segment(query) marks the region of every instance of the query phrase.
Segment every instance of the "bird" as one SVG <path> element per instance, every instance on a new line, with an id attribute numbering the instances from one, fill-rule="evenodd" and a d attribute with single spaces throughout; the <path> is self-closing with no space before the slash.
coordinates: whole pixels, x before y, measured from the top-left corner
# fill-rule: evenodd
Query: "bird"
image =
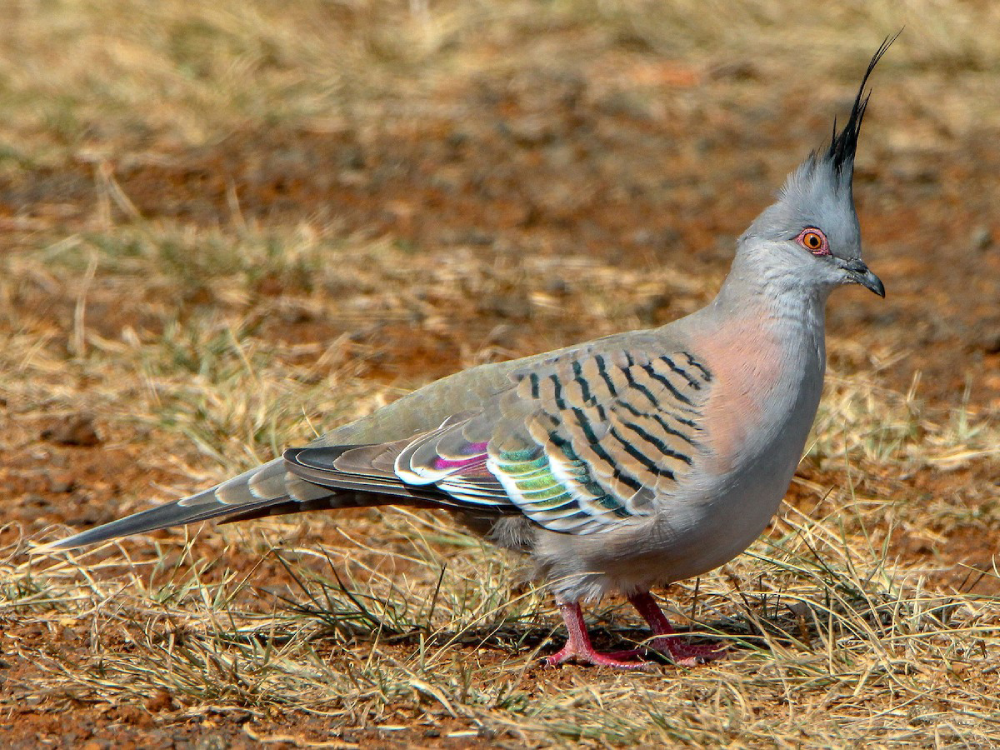
<path id="1" fill-rule="evenodd" d="M 624 669 L 647 668 L 649 650 L 599 653 L 590 638 L 581 608 L 611 595 L 624 595 L 651 627 L 650 650 L 688 667 L 726 655 L 719 645 L 692 644 L 676 633 L 651 593 L 651 588 L 702 575 L 739 555 L 765 530 L 788 489 L 820 402 L 825 370 L 825 307 L 834 288 L 855 283 L 885 298 L 883 282 L 865 265 L 852 187 L 857 143 L 871 93 L 866 88 L 871 74 L 896 37 L 886 38 L 869 62 L 845 126 L 834 125 L 829 147 L 811 153 L 786 179 L 773 204 L 763 210 L 738 239 L 731 268 L 715 298 L 702 309 L 657 328 L 621 333 L 520 359 L 477 366 L 429 384 L 302 447 L 205 490 L 54 542 L 48 548 L 63 550 L 208 519 L 230 522 L 308 511 L 395 505 L 446 510 L 493 544 L 528 555 L 535 578 L 551 590 L 569 635 L 563 647 L 544 661 L 553 666 L 569 662 Z"/>

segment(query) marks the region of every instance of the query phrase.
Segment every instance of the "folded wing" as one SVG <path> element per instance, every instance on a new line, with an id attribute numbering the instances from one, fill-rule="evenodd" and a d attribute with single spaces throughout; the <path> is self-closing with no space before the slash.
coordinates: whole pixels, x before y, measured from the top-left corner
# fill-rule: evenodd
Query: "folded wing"
<path id="1" fill-rule="evenodd" d="M 573 352 L 513 373 L 514 386 L 481 411 L 456 414 L 436 429 L 403 441 L 373 446 L 298 449 L 285 454 L 290 471 L 301 479 L 333 488 L 363 489 L 419 499 L 443 506 L 500 514 L 521 513 L 548 530 L 581 534 L 610 529 L 651 515 L 656 496 L 676 493 L 704 455 L 703 408 L 711 388 L 711 373 L 693 355 L 683 352 L 660 356 L 622 350 L 607 352 Z"/>
<path id="2" fill-rule="evenodd" d="M 585 347 L 512 371 L 508 386 L 477 409 L 456 412 L 436 428 L 396 441 L 366 445 L 313 445 L 286 451 L 285 456 L 195 495 L 84 532 L 56 543 L 55 548 L 67 548 L 212 518 L 228 521 L 320 509 L 397 504 L 471 511 L 479 516 L 521 514 L 550 531 L 587 535 L 644 519 L 655 511 L 654 498 L 680 492 L 705 455 L 704 407 L 712 388 L 712 375 L 704 363 L 686 351 L 655 355 L 639 351 Z"/>

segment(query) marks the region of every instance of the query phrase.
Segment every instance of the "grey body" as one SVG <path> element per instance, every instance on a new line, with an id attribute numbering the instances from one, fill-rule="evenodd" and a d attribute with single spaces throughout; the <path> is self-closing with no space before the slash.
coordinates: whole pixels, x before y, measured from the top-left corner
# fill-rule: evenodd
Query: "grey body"
<path id="1" fill-rule="evenodd" d="M 661 496 L 656 504 L 656 513 L 639 528 L 625 528 L 598 536 L 574 538 L 542 530 L 533 530 L 531 550 L 540 567 L 540 576 L 554 581 L 558 600 L 595 600 L 610 591 L 630 593 L 700 575 L 730 561 L 758 537 L 773 516 L 786 491 L 799 460 L 821 396 L 825 366 L 825 349 L 822 320 L 827 295 L 819 294 L 788 310 L 744 304 L 748 293 L 767 299 L 767 289 L 746 290 L 739 288 L 748 281 L 732 276 L 710 307 L 648 334 L 656 345 L 669 350 L 698 349 L 696 341 L 725 340 L 732 345 L 732 328 L 753 332 L 746 340 L 748 355 L 771 335 L 784 341 L 778 362 L 760 360 L 744 361 L 743 383 L 757 386 L 756 401 L 766 407 L 756 411 L 732 406 L 732 423 L 738 432 L 729 437 L 741 447 L 734 455 L 710 437 L 711 453 L 686 482 L 683 494 Z M 712 372 L 724 372 L 737 363 L 724 360 L 732 349 L 725 353 L 701 355 Z M 760 364 L 776 371 L 776 379 L 756 369 Z"/>
<path id="2" fill-rule="evenodd" d="M 839 285 L 855 283 L 884 296 L 882 284 L 861 260 L 861 236 L 851 192 L 854 153 L 865 107 L 864 80 L 847 124 L 824 153 L 811 155 L 790 175 L 776 201 L 740 236 L 732 269 L 714 301 L 700 311 L 657 329 L 625 333 L 514 361 L 476 367 L 437 381 L 355 422 L 336 428 L 311 444 L 196 495 L 77 535 L 54 545 L 63 548 L 210 518 L 232 521 L 278 513 L 398 503 L 448 509 L 495 543 L 530 555 L 538 578 L 549 582 L 560 602 L 573 604 L 616 592 L 640 598 L 653 586 L 702 574 L 734 558 L 767 527 L 788 487 L 819 405 L 825 367 L 824 314 L 829 293 Z M 581 649 L 579 626 L 567 619 L 575 649 Z M 865 80 L 887 48 L 884 44 L 870 63 Z"/>

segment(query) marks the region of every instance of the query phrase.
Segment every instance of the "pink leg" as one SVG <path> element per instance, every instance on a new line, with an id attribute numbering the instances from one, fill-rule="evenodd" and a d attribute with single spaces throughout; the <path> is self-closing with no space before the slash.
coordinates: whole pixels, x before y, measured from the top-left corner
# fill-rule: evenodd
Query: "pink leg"
<path id="1" fill-rule="evenodd" d="M 721 658 L 726 654 L 725 648 L 718 645 L 696 645 L 686 643 L 678 636 L 657 603 L 648 592 L 641 592 L 629 596 L 629 600 L 649 625 L 655 636 L 650 645 L 654 649 L 663 653 L 668 653 L 675 663 L 682 666 L 691 666 Z"/>
<path id="2" fill-rule="evenodd" d="M 606 666 L 625 669 L 640 669 L 649 668 L 647 663 L 622 660 L 639 655 L 639 651 L 618 652 L 610 654 L 601 654 L 594 650 L 588 635 L 580 605 L 575 602 L 558 605 L 568 631 L 568 639 L 565 646 L 558 652 L 544 660 L 547 666 L 556 666 L 570 660 L 576 660 L 596 666 Z"/>

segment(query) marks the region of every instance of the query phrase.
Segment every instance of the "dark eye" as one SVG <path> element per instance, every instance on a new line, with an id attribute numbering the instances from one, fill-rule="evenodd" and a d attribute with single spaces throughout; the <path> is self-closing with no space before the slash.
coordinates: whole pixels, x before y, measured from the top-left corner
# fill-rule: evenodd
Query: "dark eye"
<path id="1" fill-rule="evenodd" d="M 802 231 L 796 239 L 798 243 L 815 255 L 829 255 L 830 253 L 826 237 L 820 229 L 809 227 Z"/>

